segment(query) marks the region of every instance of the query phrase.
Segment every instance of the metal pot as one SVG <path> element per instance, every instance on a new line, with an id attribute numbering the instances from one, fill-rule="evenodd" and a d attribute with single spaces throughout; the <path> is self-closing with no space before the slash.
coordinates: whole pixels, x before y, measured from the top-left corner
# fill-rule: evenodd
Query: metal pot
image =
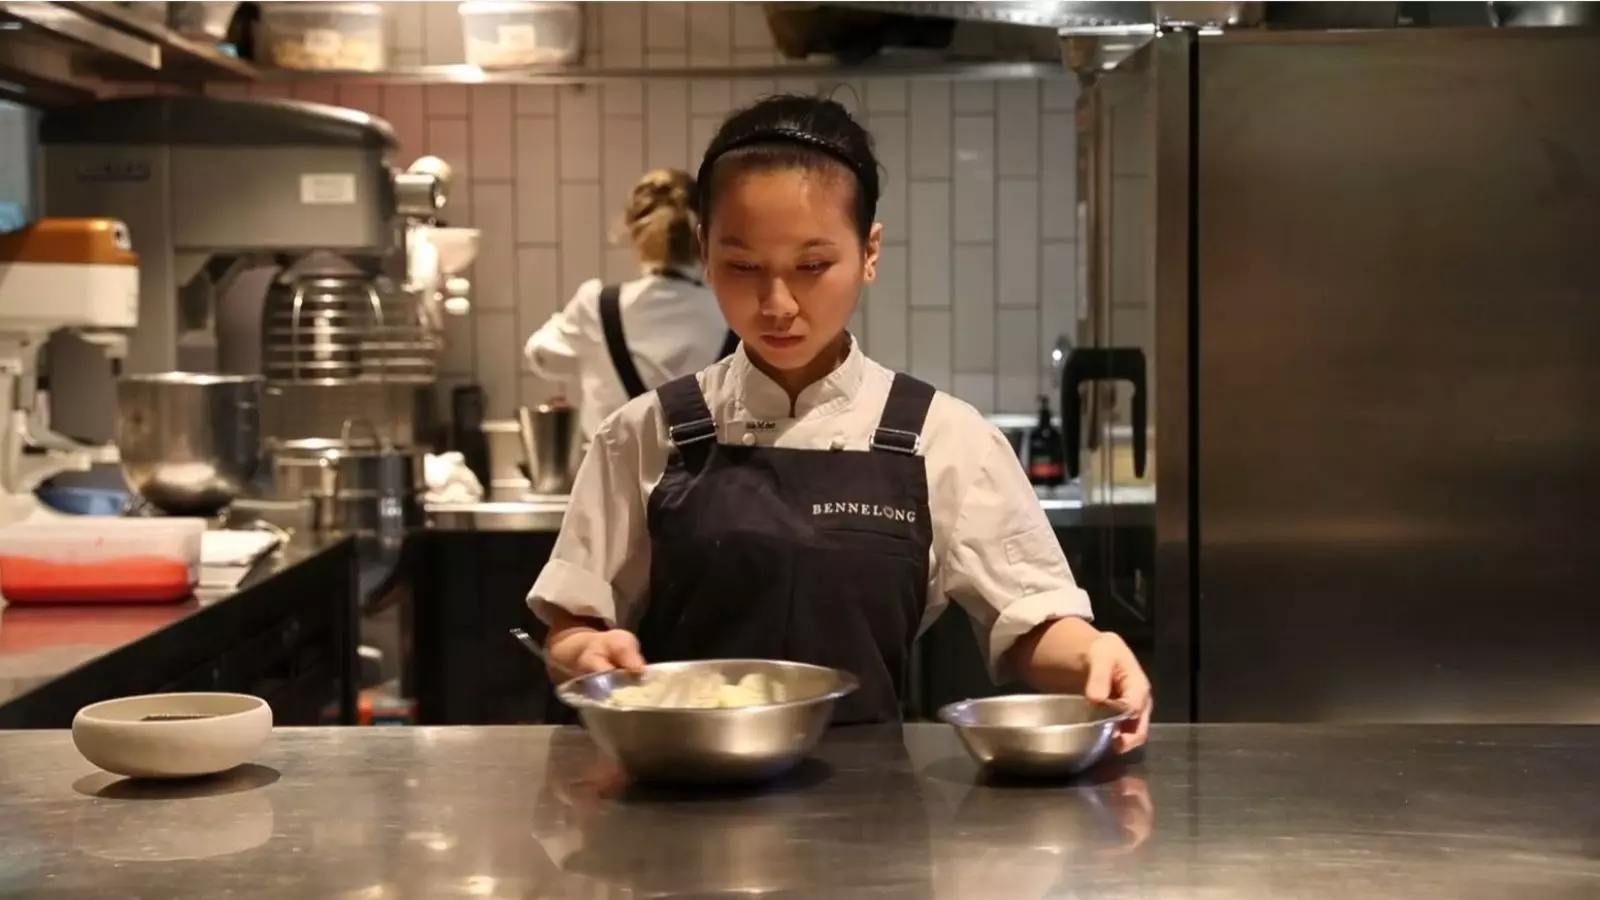
<path id="1" fill-rule="evenodd" d="M 260 405 L 263 381 L 260 377 L 171 372 L 157 374 L 122 376 L 117 383 L 118 419 L 116 439 L 123 475 L 130 487 L 159 510 L 178 515 L 211 515 L 229 504 L 243 492 L 260 464 Z"/>
<path id="2" fill-rule="evenodd" d="M 392 542 L 403 538 L 406 531 L 423 523 L 420 498 L 425 489 L 423 466 L 424 450 L 395 448 L 382 440 L 376 428 L 364 420 L 347 420 L 338 441 L 300 441 L 292 448 L 278 447 L 272 455 L 273 493 L 279 499 L 308 498 L 313 505 L 313 526 L 318 532 L 334 536 L 352 535 Z"/>

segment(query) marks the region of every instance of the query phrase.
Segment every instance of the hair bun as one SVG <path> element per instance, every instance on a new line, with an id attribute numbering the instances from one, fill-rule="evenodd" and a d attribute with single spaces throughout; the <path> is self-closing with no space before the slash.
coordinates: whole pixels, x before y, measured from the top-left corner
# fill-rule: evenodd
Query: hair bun
<path id="1" fill-rule="evenodd" d="M 645 174 L 634 186 L 626 214 L 629 222 L 640 220 L 662 207 L 682 207 L 691 203 L 695 193 L 695 181 L 689 174 L 678 170 L 658 169 Z"/>
<path id="2" fill-rule="evenodd" d="M 634 185 L 623 216 L 623 232 L 632 241 L 642 260 L 653 265 L 682 266 L 693 264 L 697 259 L 697 238 L 698 219 L 694 207 L 696 192 L 695 180 L 688 173 L 673 169 L 659 169 L 648 172 Z"/>

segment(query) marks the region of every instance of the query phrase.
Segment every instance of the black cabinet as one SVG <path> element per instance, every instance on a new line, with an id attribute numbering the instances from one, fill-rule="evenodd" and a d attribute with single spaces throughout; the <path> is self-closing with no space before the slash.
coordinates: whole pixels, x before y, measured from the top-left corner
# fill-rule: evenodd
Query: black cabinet
<path id="1" fill-rule="evenodd" d="M 541 723 L 548 719 L 554 700 L 552 687 L 539 662 L 509 635 L 510 628 L 521 627 L 540 640 L 546 630 L 526 606 L 525 597 L 553 550 L 556 532 L 464 532 L 437 531 L 417 533 L 411 538 L 403 565 L 409 568 L 412 593 L 404 640 L 409 649 L 403 688 L 415 702 L 417 725 L 481 725 Z"/>

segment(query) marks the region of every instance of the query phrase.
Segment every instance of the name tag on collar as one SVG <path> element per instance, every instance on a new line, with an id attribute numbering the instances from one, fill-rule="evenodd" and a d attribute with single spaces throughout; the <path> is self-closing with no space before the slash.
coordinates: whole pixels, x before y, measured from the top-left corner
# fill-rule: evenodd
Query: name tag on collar
<path id="1" fill-rule="evenodd" d="M 750 418 L 732 423 L 731 438 L 735 441 L 741 441 L 747 436 L 763 442 L 768 442 L 785 432 L 794 423 L 793 419 L 768 419 Z"/>

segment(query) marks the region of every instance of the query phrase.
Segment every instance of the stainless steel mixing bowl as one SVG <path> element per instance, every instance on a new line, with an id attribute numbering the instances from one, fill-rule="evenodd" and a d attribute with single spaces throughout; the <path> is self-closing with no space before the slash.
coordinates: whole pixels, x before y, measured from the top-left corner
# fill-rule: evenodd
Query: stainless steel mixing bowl
<path id="1" fill-rule="evenodd" d="M 117 383 L 118 419 L 116 440 L 124 477 L 130 487 L 153 505 L 166 512 L 183 515 L 210 515 L 237 499 L 255 473 L 261 459 L 260 404 L 263 383 L 261 377 L 169 372 L 160 374 L 123 376 Z"/>
<path id="2" fill-rule="evenodd" d="M 1081 773 L 1098 763 L 1110 748 L 1119 723 L 1131 714 L 1115 706 L 1095 704 L 1078 695 L 1008 695 L 962 701 L 942 707 L 937 717 L 955 728 L 968 753 L 982 766 L 991 772 L 1029 776 L 1067 776 Z"/>
<path id="3" fill-rule="evenodd" d="M 848 672 L 798 663 L 764 660 L 715 660 L 655 664 L 646 670 L 667 673 L 690 669 L 715 671 L 731 683 L 755 672 L 784 687 L 787 702 L 751 707 L 715 709 L 654 708 L 618 708 L 606 702 L 616 688 L 640 683 L 638 677 L 619 671 L 583 676 L 560 685 L 556 696 L 575 709 L 594 741 L 631 776 L 640 781 L 690 783 L 750 782 L 774 778 L 795 766 L 813 749 L 828 725 L 836 702 L 858 688 L 858 680 Z"/>

